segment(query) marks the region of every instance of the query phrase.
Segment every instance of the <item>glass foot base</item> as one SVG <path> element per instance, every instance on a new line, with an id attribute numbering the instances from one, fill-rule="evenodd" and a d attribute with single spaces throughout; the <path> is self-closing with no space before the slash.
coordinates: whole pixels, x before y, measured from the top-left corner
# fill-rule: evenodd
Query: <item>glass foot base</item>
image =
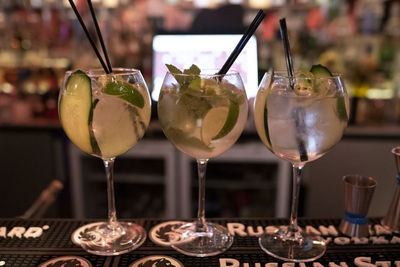
<path id="1" fill-rule="evenodd" d="M 175 240 L 171 243 L 171 247 L 177 251 L 185 255 L 201 257 L 212 256 L 217 255 L 225 251 L 230 248 L 233 242 L 233 237 L 226 228 L 218 224 L 210 223 L 206 223 L 207 227 L 207 231 L 196 231 L 196 222 L 192 223 L 185 224 L 176 229 L 180 236 L 179 240 Z"/>
<path id="2" fill-rule="evenodd" d="M 107 222 L 97 222 L 89 224 L 83 226 L 74 231 L 71 237 L 73 243 L 80 246 L 85 250 L 90 253 L 98 255 L 106 256 L 119 255 L 135 249 L 142 245 L 146 238 L 146 231 L 140 226 L 136 224 L 128 222 L 119 222 L 117 228 L 111 229 Z"/>
<path id="3" fill-rule="evenodd" d="M 268 254 L 276 258 L 287 261 L 300 262 L 304 262 L 313 261 L 319 258 L 324 254 L 326 250 L 326 246 L 324 240 L 318 236 L 310 235 L 303 233 L 297 233 L 291 236 L 286 232 L 281 231 L 276 233 L 262 235 L 259 239 L 259 244 L 262 250 Z"/>

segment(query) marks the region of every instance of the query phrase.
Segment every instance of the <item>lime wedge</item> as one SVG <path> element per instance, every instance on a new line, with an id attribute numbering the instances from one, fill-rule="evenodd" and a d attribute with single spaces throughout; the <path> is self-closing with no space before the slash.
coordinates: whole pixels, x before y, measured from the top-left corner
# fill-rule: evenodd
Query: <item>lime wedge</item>
<path id="1" fill-rule="evenodd" d="M 228 107 L 227 107 L 221 106 L 223 107 L 216 107 L 209 110 L 203 119 L 202 123 L 201 132 L 201 136 L 202 140 L 206 145 L 210 144 L 211 140 L 216 139 L 217 135 L 221 132 L 228 119 L 229 110 Z"/>
<path id="2" fill-rule="evenodd" d="M 213 138 L 213 140 L 221 138 L 228 134 L 234 127 L 237 121 L 239 114 L 239 103 L 235 101 L 231 101 L 230 103 L 228 115 L 227 117 L 224 125 L 217 135 Z"/>
<path id="3" fill-rule="evenodd" d="M 117 81 L 113 81 L 108 83 L 107 83 L 104 89 L 104 93 L 111 95 L 115 95 L 127 101 L 133 105 L 137 107 L 142 108 L 144 107 L 144 99 L 143 97 L 137 89 L 132 85 L 125 82 Z"/>

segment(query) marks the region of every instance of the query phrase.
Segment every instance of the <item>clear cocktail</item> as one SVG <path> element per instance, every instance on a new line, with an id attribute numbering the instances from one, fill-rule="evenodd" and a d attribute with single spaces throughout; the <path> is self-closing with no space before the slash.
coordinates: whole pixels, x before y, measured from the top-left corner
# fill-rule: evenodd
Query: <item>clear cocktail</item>
<path id="1" fill-rule="evenodd" d="M 298 72 L 294 78 L 288 77 L 283 73 L 276 73 L 270 72 L 265 74 L 259 88 L 255 103 L 254 112 L 255 125 L 259 136 L 265 146 L 277 156 L 291 163 L 293 167 L 293 188 L 291 214 L 289 226 L 276 233 L 262 235 L 259 240 L 261 248 L 269 254 L 280 259 L 301 262 L 314 260 L 322 256 L 325 251 L 325 244 L 321 238 L 309 235 L 299 230 L 297 223 L 297 212 L 300 180 L 303 166 L 308 162 L 318 159 L 340 141 L 348 120 L 349 100 L 342 79 L 338 75 L 333 75 L 323 66 L 318 65 L 313 67 L 310 72 Z"/>
<path id="2" fill-rule="evenodd" d="M 131 69 L 116 69 L 110 74 L 106 74 L 103 70 L 77 71 L 68 71 L 65 76 L 63 85 L 59 95 L 59 115 L 62 126 L 69 139 L 83 151 L 89 154 L 102 159 L 106 169 L 108 192 L 108 222 L 98 222 L 83 226 L 74 232 L 72 238 L 74 242 L 80 245 L 89 252 L 100 255 L 117 255 L 131 250 L 141 245 L 146 237 L 146 233 L 142 227 L 133 223 L 117 221 L 114 198 L 113 181 L 113 167 L 115 158 L 131 149 L 143 136 L 150 120 L 150 97 L 145 83 L 140 71 Z"/>
<path id="3" fill-rule="evenodd" d="M 193 223 L 185 224 L 177 230 L 181 237 L 170 244 L 178 251 L 187 255 L 204 257 L 219 254 L 231 246 L 233 239 L 225 227 L 217 224 L 206 222 L 205 217 L 205 203 L 204 192 L 206 167 L 208 159 L 215 157 L 229 149 L 238 139 L 244 127 L 248 112 L 248 104 L 245 90 L 239 72 L 229 72 L 225 74 L 217 75 L 215 69 L 200 75 L 200 71 L 197 67 L 193 67 L 185 73 L 180 73 L 177 69 L 175 73 L 168 72 L 165 77 L 160 94 L 158 106 L 158 117 L 163 130 L 168 139 L 181 151 L 197 160 L 199 181 L 199 203 L 197 221 Z"/>

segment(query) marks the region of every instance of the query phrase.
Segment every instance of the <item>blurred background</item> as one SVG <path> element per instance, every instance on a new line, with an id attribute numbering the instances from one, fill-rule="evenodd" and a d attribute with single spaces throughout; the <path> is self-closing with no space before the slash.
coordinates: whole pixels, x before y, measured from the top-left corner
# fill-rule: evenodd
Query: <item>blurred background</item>
<path id="1" fill-rule="evenodd" d="M 356 173 L 373 177 L 379 182 L 370 210 L 370 216 L 384 216 L 394 192 L 396 172 L 391 148 L 400 145 L 400 0 L 367 0 L 151 0 L 92 0 L 113 66 L 140 68 L 151 92 L 154 84 L 155 58 L 154 37 L 158 35 L 209 34 L 242 34 L 260 8 L 268 14 L 256 32 L 256 68 L 258 83 L 268 68 L 285 69 L 284 53 L 279 32 L 279 18 L 286 17 L 296 69 L 308 69 L 311 65 L 320 63 L 343 75 L 347 89 L 351 97 L 351 113 L 349 126 L 341 142 L 325 156 L 306 167 L 301 194 L 300 215 L 311 217 L 341 217 L 343 212 L 343 175 Z M 52 180 L 57 179 L 63 184 L 54 201 L 42 216 L 53 217 L 106 217 L 106 181 L 101 160 L 85 155 L 69 142 L 59 124 L 57 109 L 58 91 L 66 69 L 101 67 L 67 0 L 0 0 L 0 217 L 13 217 L 21 215 L 30 207 Z M 117 159 L 115 167 L 117 210 L 120 218 L 186 218 L 195 215 L 197 190 L 197 175 L 194 161 L 175 150 L 165 137 L 157 123 L 157 101 L 153 101 L 152 123 L 142 141 L 130 151 Z M 250 112 L 248 124 L 237 144 L 223 155 L 210 161 L 207 176 L 207 217 L 228 217 L 287 216 L 290 199 L 290 166 L 275 157 L 264 147 L 256 134 Z M 92 34 L 94 29 L 85 0 L 74 0 Z"/>

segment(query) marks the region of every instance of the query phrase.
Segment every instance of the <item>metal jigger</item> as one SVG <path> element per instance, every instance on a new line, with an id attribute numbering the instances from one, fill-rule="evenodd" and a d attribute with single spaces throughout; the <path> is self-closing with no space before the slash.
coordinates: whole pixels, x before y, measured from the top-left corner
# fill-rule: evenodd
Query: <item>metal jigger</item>
<path id="1" fill-rule="evenodd" d="M 369 207 L 376 185 L 376 181 L 372 177 L 368 177 L 359 175 L 347 175 L 343 177 L 344 184 L 345 198 L 345 211 L 344 216 L 339 227 L 340 232 L 348 236 L 355 237 L 364 237 L 369 235 L 368 227 L 368 221 L 367 214 Z"/>
<path id="2" fill-rule="evenodd" d="M 386 215 L 383 219 L 381 223 L 382 223 L 382 225 L 390 229 L 391 231 L 396 232 L 400 232 L 400 146 L 399 146 L 392 149 L 392 153 L 394 154 L 396 167 L 397 167 L 397 184 L 394 196 L 391 203 L 389 207 L 389 209 Z"/>

